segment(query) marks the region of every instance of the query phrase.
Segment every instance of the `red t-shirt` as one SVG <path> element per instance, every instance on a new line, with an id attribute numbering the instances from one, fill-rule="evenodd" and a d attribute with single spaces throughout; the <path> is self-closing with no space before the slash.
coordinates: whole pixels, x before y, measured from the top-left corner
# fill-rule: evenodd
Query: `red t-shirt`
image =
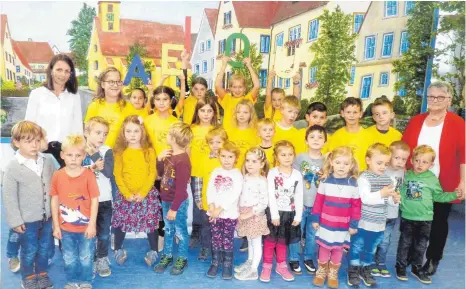
<path id="1" fill-rule="evenodd" d="M 60 228 L 66 231 L 78 233 L 84 233 L 90 220 L 91 208 L 91 198 L 99 198 L 99 191 L 95 175 L 91 170 L 87 168 L 77 177 L 72 177 L 67 174 L 64 168 L 54 173 L 52 180 L 50 194 L 52 196 L 58 196 L 59 202 L 59 210 Z"/>

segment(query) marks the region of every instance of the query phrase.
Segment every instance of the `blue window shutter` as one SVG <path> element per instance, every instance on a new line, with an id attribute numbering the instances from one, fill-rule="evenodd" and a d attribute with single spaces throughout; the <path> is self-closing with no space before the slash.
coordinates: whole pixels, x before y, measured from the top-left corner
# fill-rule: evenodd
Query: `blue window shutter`
<path id="1" fill-rule="evenodd" d="M 415 1 L 406 1 L 405 4 L 405 15 L 408 15 L 414 7 L 415 3 Z"/>
<path id="2" fill-rule="evenodd" d="M 286 78 L 288 79 L 285 79 L 285 88 L 289 88 L 290 86 L 290 78 Z"/>
<path id="3" fill-rule="evenodd" d="M 350 78 L 350 84 L 354 84 L 355 74 L 355 66 L 353 66 L 351 67 Z"/>
<path id="4" fill-rule="evenodd" d="M 397 1 L 385 1 L 385 16 L 396 16 L 397 14 Z"/>
<path id="5" fill-rule="evenodd" d="M 408 39 L 408 35 L 407 31 L 406 31 L 402 32 L 400 47 L 400 54 L 406 53 L 408 51 L 409 45 Z"/>
<path id="6" fill-rule="evenodd" d="M 365 76 L 367 77 L 363 77 L 361 92 L 360 97 L 362 99 L 366 99 L 370 97 L 372 78 L 371 76 Z"/>
<path id="7" fill-rule="evenodd" d="M 385 34 L 383 40 L 383 47 L 382 56 L 391 56 L 392 52 L 393 36 L 393 34 Z"/>

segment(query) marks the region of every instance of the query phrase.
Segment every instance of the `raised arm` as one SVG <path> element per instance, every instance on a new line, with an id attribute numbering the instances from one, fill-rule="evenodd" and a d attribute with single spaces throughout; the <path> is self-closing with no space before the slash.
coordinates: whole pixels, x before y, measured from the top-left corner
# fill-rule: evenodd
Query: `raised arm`
<path id="1" fill-rule="evenodd" d="M 216 93 L 218 96 L 218 100 L 220 101 L 224 98 L 227 93 L 227 91 L 222 87 L 224 74 L 227 67 L 228 61 L 230 61 L 230 57 L 224 56 L 223 55 L 222 61 L 222 65 L 217 76 L 215 83 L 215 89 Z"/>
<path id="2" fill-rule="evenodd" d="M 252 98 L 254 103 L 256 102 L 258 93 L 260 88 L 260 81 L 258 76 L 251 63 L 251 59 L 248 57 L 243 60 L 250 73 L 253 84 L 253 87 L 249 93 L 250 94 Z"/>
<path id="3" fill-rule="evenodd" d="M 273 68 L 272 68 L 269 73 L 268 80 L 267 78 L 266 95 L 264 109 L 264 111 L 270 108 L 272 104 L 272 97 L 273 81 L 274 77 L 275 79 L 276 73 Z"/>
<path id="4" fill-rule="evenodd" d="M 301 75 L 298 69 L 298 72 L 294 75 L 292 79 L 293 81 L 293 95 L 297 97 L 299 99 L 301 99 L 301 85 L 300 87 L 301 79 Z"/>
<path id="5" fill-rule="evenodd" d="M 182 113 L 183 113 L 184 103 L 186 95 L 186 79 L 184 73 L 183 73 L 178 76 L 178 77 L 180 80 L 180 93 L 177 105 L 176 104 L 175 110 L 177 117 L 181 117 Z"/>

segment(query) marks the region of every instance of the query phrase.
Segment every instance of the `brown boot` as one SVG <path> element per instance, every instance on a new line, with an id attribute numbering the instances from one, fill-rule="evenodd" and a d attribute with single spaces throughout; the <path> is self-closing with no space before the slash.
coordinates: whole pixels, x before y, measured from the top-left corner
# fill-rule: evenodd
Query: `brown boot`
<path id="1" fill-rule="evenodd" d="M 316 275 L 313 281 L 313 284 L 314 286 L 323 287 L 329 271 L 329 264 L 327 263 L 321 263 L 319 260 L 318 263 L 318 268 L 316 272 Z"/>
<path id="2" fill-rule="evenodd" d="M 328 276 L 327 287 L 330 288 L 336 289 L 339 287 L 338 276 L 338 272 L 341 264 L 334 264 L 331 262 L 329 262 L 329 271 Z"/>

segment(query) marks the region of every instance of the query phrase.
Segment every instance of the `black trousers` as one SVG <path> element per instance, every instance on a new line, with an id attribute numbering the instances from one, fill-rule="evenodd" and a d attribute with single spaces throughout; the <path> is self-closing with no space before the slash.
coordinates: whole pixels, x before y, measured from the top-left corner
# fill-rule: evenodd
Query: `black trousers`
<path id="1" fill-rule="evenodd" d="M 108 251 L 110 236 L 110 230 L 112 215 L 112 201 L 105 201 L 103 202 L 99 202 L 99 206 L 98 211 L 96 223 L 97 238 L 96 247 L 95 257 L 98 258 L 108 257 Z"/>
<path id="2" fill-rule="evenodd" d="M 440 203 L 434 202 L 434 214 L 432 223 L 432 227 L 430 232 L 429 243 L 426 254 L 427 259 L 430 259 L 436 262 L 442 260 L 444 248 L 447 240 L 449 227 L 448 224 L 448 218 L 453 204 L 447 203 Z"/>
<path id="3" fill-rule="evenodd" d="M 400 235 L 396 258 L 397 266 L 405 268 L 410 264 L 414 266 L 422 266 L 423 257 L 426 250 L 431 230 L 432 221 L 414 221 L 401 218 L 400 225 Z"/>
<path id="4" fill-rule="evenodd" d="M 121 230 L 121 228 L 114 228 L 114 233 L 115 237 L 114 242 L 114 250 L 118 250 L 122 248 L 124 239 L 125 239 L 126 233 Z M 148 233 L 147 234 L 150 250 L 157 251 L 158 251 L 158 232 L 156 229 L 155 231 Z"/>

